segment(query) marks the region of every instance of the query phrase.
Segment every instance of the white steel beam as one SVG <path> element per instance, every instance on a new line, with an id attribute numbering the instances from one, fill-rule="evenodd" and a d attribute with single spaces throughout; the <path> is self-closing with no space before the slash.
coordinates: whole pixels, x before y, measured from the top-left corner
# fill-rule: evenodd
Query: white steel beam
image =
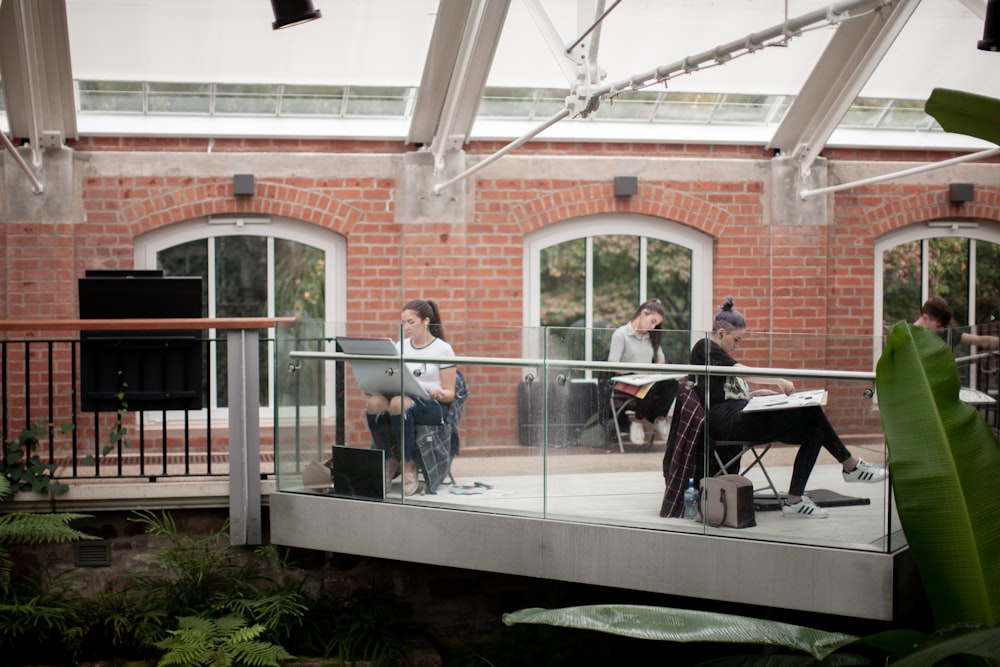
<path id="1" fill-rule="evenodd" d="M 887 5 L 869 14 L 841 24 L 767 147 L 799 161 L 802 173 L 806 174 L 855 99 L 921 0 L 897 0 L 891 5 Z"/>

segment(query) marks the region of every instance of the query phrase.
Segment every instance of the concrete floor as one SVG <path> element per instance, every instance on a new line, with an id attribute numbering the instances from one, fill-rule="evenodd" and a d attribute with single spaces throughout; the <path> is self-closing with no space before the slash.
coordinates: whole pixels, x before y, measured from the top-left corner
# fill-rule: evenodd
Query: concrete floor
<path id="1" fill-rule="evenodd" d="M 870 504 L 830 508 L 830 517 L 820 520 L 790 519 L 775 511 L 756 511 L 757 527 L 742 529 L 714 528 L 680 519 L 666 519 L 658 516 L 665 486 L 661 471 L 663 448 L 658 446 L 647 452 L 552 453 L 543 460 L 541 456 L 457 456 L 452 467 L 457 487 L 481 483 L 493 488 L 467 495 L 453 493 L 449 485 L 442 485 L 435 496 L 419 494 L 402 499 L 400 478 L 394 482 L 388 501 L 467 510 L 659 530 L 716 534 L 749 539 L 875 551 L 897 548 L 902 545 L 897 517 L 889 501 L 889 484 L 846 484 L 840 475 L 840 466 L 824 451 L 811 476 L 806 490 L 825 489 L 850 497 L 867 499 Z M 781 492 L 786 491 L 796 447 L 775 446 L 764 459 L 769 473 Z M 885 459 L 883 444 L 851 445 L 852 452 L 871 462 L 882 463 Z M 758 490 L 764 488 L 764 477 L 756 468 L 747 474 Z"/>

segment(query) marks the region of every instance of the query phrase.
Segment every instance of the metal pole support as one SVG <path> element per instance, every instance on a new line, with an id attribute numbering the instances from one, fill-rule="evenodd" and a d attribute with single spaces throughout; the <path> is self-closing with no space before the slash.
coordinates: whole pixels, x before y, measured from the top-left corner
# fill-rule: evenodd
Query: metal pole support
<path id="1" fill-rule="evenodd" d="M 230 485 L 230 537 L 232 545 L 258 545 L 262 544 L 261 511 L 259 399 L 259 338 L 257 330 L 227 330 Z"/>

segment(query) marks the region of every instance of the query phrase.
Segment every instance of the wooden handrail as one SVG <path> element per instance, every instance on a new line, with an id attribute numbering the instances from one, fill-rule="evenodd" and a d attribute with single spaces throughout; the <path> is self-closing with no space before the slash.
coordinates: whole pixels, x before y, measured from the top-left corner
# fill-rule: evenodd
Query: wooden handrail
<path id="1" fill-rule="evenodd" d="M 68 319 L 52 320 L 46 319 L 0 320 L 0 331 L 103 331 L 126 330 L 156 330 L 259 329 L 279 327 L 293 327 L 297 321 L 295 317 L 238 317 L 234 318 L 175 318 L 153 319 Z"/>

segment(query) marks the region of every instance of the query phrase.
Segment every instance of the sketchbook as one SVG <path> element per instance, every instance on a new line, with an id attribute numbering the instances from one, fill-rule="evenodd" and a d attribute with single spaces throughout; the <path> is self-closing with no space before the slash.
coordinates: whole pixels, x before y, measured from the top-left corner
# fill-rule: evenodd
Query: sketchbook
<path id="1" fill-rule="evenodd" d="M 988 394 L 984 392 L 974 389 L 963 387 L 960 390 L 959 397 L 961 401 L 971 404 L 978 405 L 985 405 L 997 403 L 997 400 Z"/>
<path id="2" fill-rule="evenodd" d="M 824 406 L 827 402 L 827 389 L 800 391 L 789 395 L 775 394 L 777 395 L 759 396 L 753 397 L 743 409 L 744 413 L 751 412 L 772 411 L 814 406 Z"/>
<path id="3" fill-rule="evenodd" d="M 664 373 L 662 374 L 630 374 L 611 377 L 615 391 L 633 396 L 640 399 L 645 398 L 651 387 L 657 382 L 669 380 L 676 380 L 686 375 L 682 373 Z"/>

